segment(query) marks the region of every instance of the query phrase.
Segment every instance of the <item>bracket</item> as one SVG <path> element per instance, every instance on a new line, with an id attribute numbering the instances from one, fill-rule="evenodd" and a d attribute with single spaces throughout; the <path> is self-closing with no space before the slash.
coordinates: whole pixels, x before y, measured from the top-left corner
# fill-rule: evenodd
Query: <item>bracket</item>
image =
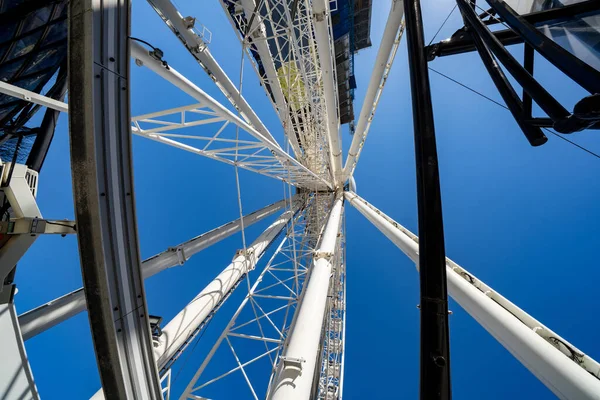
<path id="1" fill-rule="evenodd" d="M 330 260 L 333 258 L 334 254 L 331 252 L 315 252 L 314 254 L 314 258 L 315 260 L 324 258 L 328 260 Z"/>
<path id="2" fill-rule="evenodd" d="M 176 253 L 178 261 L 178 265 L 183 265 L 187 260 L 184 247 L 180 245 L 180 246 L 175 247 L 171 247 L 170 246 L 169 251 Z"/>
<path id="3" fill-rule="evenodd" d="M 299 358 L 286 356 L 280 356 L 280 358 L 283 363 L 284 368 L 288 370 L 295 370 L 297 371 L 300 376 L 302 372 L 302 363 L 303 363 L 307 361 L 303 358 Z"/>

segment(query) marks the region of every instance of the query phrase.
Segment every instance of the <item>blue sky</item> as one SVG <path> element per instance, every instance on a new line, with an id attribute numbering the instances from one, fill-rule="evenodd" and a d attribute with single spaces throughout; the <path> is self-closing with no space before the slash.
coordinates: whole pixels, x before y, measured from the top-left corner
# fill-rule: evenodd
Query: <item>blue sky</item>
<path id="1" fill-rule="evenodd" d="M 597 258 L 600 245 L 600 209 L 596 206 L 600 193 L 600 160 L 552 136 L 543 147 L 531 148 L 507 111 L 433 73 L 431 78 L 440 166 L 447 255 L 595 359 L 600 359 L 600 350 L 592 333 L 598 330 L 597 303 L 593 295 L 600 277 Z M 418 276 L 413 264 L 350 205 L 346 215 L 348 294 L 346 357 L 344 394 L 346 399 L 376 399 L 417 398 L 419 345 Z M 144 258 L 238 217 L 234 172 L 232 167 L 134 136 L 133 143 L 137 209 L 141 253 Z M 359 194 L 415 233 L 417 220 L 412 120 L 406 47 L 403 40 L 355 174 Z M 452 387 L 455 399 L 553 398 L 552 394 L 453 301 L 450 306 Z M 86 314 L 82 314 L 25 343 L 37 384 L 43 399 L 77 399 L 90 397 L 100 386 Z M 41 237 L 18 266 L 16 305 L 21 313 L 82 286 L 76 238 Z M 182 267 L 169 270 L 145 281 L 150 312 L 169 320 L 230 262 L 235 250 L 241 247 L 241 235 L 236 235 L 198 254 Z M 46 218 L 74 218 L 68 152 L 67 117 L 63 115 L 40 178 L 39 205 Z M 133 34 L 164 50 L 168 62 L 224 105 L 228 102 L 144 1 L 133 4 Z M 218 2 L 178 2 L 183 14 L 195 16 L 213 32 L 210 50 L 235 83 L 239 78 L 240 46 Z M 132 67 L 132 115 L 190 104 L 191 100 L 144 68 Z M 430 66 L 497 100 L 501 100 L 475 53 L 436 60 Z M 389 8 L 389 1 L 375 1 L 372 19 L 372 48 L 360 51 L 355 60 L 357 81 L 355 112 L 360 108 Z M 250 212 L 283 197 L 283 187 L 278 181 L 240 171 L 244 212 Z M 245 294 L 238 290 L 217 315 L 175 384 L 181 391 Z M 281 127 L 265 94 L 246 61 L 243 93 L 277 139 L 282 137 Z M 569 108 L 585 93 L 537 56 L 536 77 Z M 423 1 L 426 37 L 429 41 L 453 6 L 453 0 Z M 571 140 L 598 152 L 600 145 L 594 131 L 572 134 Z M 446 38 L 462 24 L 457 10 L 437 37 Z M 267 221 L 246 229 L 249 242 L 266 227 Z M 347 151 L 351 139 L 346 130 L 342 138 Z M 514 53 L 520 58 L 521 46 L 514 46 Z"/>

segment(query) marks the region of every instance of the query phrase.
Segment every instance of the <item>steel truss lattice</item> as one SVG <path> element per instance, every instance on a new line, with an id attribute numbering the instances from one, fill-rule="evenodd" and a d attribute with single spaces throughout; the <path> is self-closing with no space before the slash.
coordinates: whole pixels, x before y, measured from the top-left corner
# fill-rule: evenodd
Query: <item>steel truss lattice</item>
<path id="1" fill-rule="evenodd" d="M 239 37 L 245 50 L 253 64 L 255 70 L 283 123 L 287 135 L 292 143 L 297 143 L 300 148 L 298 159 L 311 170 L 328 181 L 332 179 L 329 166 L 329 145 L 326 132 L 327 120 L 327 111 L 325 107 L 325 96 L 315 37 L 311 2 L 307 0 L 292 2 L 286 0 L 258 1 L 253 8 L 245 5 L 246 1 L 220 0 L 223 7 Z M 254 55 L 255 51 L 260 54 L 262 65 L 258 66 Z M 260 52 L 261 42 L 266 42 L 268 53 Z M 283 93 L 285 101 L 278 100 L 278 92 Z M 267 88 L 271 88 L 274 93 L 272 98 Z M 251 20 L 256 21 L 248 28 Z M 296 4 L 296 9 L 291 8 Z M 273 64 L 273 69 L 268 69 Z"/>
<path id="2" fill-rule="evenodd" d="M 227 119 L 204 102 L 191 105 L 132 117 L 132 133 L 161 143 L 232 165 L 300 187 L 312 188 L 327 187 L 316 176 L 281 150 L 257 135 L 252 134 L 256 132 L 237 118 Z"/>
<path id="3" fill-rule="evenodd" d="M 182 397 L 187 399 L 210 398 L 211 391 L 219 384 L 231 384 L 233 378 L 238 384 L 241 378 L 249 390 L 244 394 L 254 399 L 265 398 L 291 326 L 298 303 L 302 300 L 304 283 L 310 275 L 312 260 L 316 245 L 319 241 L 319 230 L 310 229 L 310 224 L 317 222 L 322 226 L 327 217 L 332 200 L 332 195 L 312 196 L 303 213 L 290 223 L 285 236 L 260 274 L 256 279 L 242 303 L 190 382 Z M 231 368 L 223 368 L 223 360 L 231 358 Z M 230 352 L 230 357 L 223 356 L 223 351 Z M 219 363 L 212 362 L 216 355 L 219 359 Z"/>
<path id="4" fill-rule="evenodd" d="M 316 398 L 326 400 L 342 399 L 343 380 L 345 335 L 346 289 L 345 237 L 345 226 L 343 225 L 338 239 L 337 248 L 332 265 L 332 276 L 331 276 L 323 330 L 322 348 L 320 353 L 321 361 L 318 390 Z"/>

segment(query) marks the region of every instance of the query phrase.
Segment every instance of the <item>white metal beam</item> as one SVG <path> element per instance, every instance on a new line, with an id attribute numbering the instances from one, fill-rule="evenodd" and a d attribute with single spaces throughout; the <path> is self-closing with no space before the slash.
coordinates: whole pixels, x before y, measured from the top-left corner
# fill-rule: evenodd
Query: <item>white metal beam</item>
<path id="1" fill-rule="evenodd" d="M 87 309 L 83 287 L 20 315 L 19 322 L 24 341 L 29 339 L 78 314 Z M 142 273 L 145 279 L 166 269 L 183 264 L 192 256 L 241 230 L 242 220 L 237 219 L 169 249 L 142 262 Z M 286 200 L 282 200 L 242 217 L 243 225 L 247 227 L 273 214 L 286 206 Z M 297 197 L 293 197 L 292 201 L 296 201 Z"/>
<path id="2" fill-rule="evenodd" d="M 228 266 L 163 328 L 154 349 L 155 355 L 159 369 L 163 368 L 171 359 L 179 354 L 180 350 L 188 341 L 202 323 L 221 302 L 242 277 L 253 269 L 265 250 L 304 203 L 296 200 L 293 204 L 291 209 L 286 211 L 272 224 L 247 248 L 246 253 L 242 250 L 237 254 L 232 263 Z"/>
<path id="3" fill-rule="evenodd" d="M 197 34 L 194 29 L 195 19 L 190 17 L 184 18 L 170 0 L 148 0 L 151 5 L 167 25 L 182 42 L 191 54 L 214 81 L 217 86 L 237 110 L 239 110 L 243 118 L 266 137 L 275 142 L 275 140 L 266 127 L 212 55 L 204 39 Z M 274 87 L 274 94 L 277 99 L 281 92 L 280 86 L 278 93 Z"/>
<path id="4" fill-rule="evenodd" d="M 325 187 L 329 185 L 323 178 L 319 177 L 299 162 L 293 159 L 279 147 L 274 150 L 271 142 L 267 143 L 263 142 L 261 137 L 255 138 L 253 142 L 241 140 L 220 138 L 221 133 L 231 122 L 204 104 L 198 103 L 193 105 L 158 111 L 138 116 L 132 118 L 132 133 L 174 147 L 232 165 L 236 164 L 241 168 L 289 183 L 297 187 L 314 188 Z M 237 143 L 256 144 L 257 151 L 251 153 L 240 151 L 245 149 L 238 146 L 233 150 L 238 150 L 239 159 L 235 161 L 236 152 L 227 152 L 220 148 L 214 148 L 217 143 L 226 141 Z M 203 127 L 203 133 L 207 130 L 205 125 L 218 124 L 219 128 L 215 130 L 213 136 L 187 135 L 168 132 L 193 127 Z M 25 98 L 32 102 L 44 105 L 52 101 L 61 111 L 68 112 L 68 104 L 38 94 L 36 98 Z M 196 139 L 206 141 L 205 145 L 198 147 L 183 143 L 176 139 Z M 168 119 L 180 113 L 181 119 L 178 123 Z M 8 94 L 13 95 L 22 89 L 15 86 Z M 198 115 L 212 116 L 211 118 L 197 119 Z M 259 165 L 256 160 L 260 158 L 266 165 Z M 240 127 L 245 130 L 247 124 Z M 276 168 L 262 168 L 267 166 Z M 153 127 L 145 129 L 149 125 Z"/>
<path id="5" fill-rule="evenodd" d="M 0 93 L 15 97 L 26 101 L 41 105 L 62 112 L 67 112 L 68 108 L 67 104 L 63 102 L 19 87 L 0 80 Z"/>
<path id="6" fill-rule="evenodd" d="M 311 188 L 326 187 L 330 184 L 316 175 L 285 152 L 281 148 L 272 138 L 266 136 L 244 121 L 223 106 L 178 72 L 171 65 L 167 68 L 163 63 L 152 56 L 149 51 L 136 42 L 131 41 L 131 56 L 156 73 L 198 101 L 204 106 L 212 110 L 216 115 L 221 117 L 225 120 L 238 126 L 255 138 L 271 151 L 272 155 L 276 158 L 281 166 L 283 171 L 297 170 L 296 174 L 301 172 L 313 181 Z M 145 135 L 149 138 L 155 140 L 201 154 L 203 153 L 186 144 L 179 143 L 164 137 L 157 135 Z M 135 131 L 133 132 L 143 134 L 143 131 Z"/>
<path id="7" fill-rule="evenodd" d="M 337 196 L 322 234 L 318 250 L 315 251 L 312 269 L 309 276 L 305 292 L 296 312 L 295 321 L 287 338 L 286 347 L 277 367 L 277 371 L 270 387 L 270 400 L 305 400 L 310 398 L 314 375 L 319 353 L 321 336 L 333 261 L 343 212 L 343 197 L 340 192 Z"/>
<path id="8" fill-rule="evenodd" d="M 132 133 L 152 140 L 233 165 L 235 157 L 222 151 L 210 151 L 205 148 L 197 148 L 173 139 L 182 137 L 181 135 L 164 133 L 163 132 L 215 123 L 222 123 L 220 129 L 216 131 L 216 137 L 232 121 L 221 115 L 216 117 L 199 120 L 188 121 L 184 120 L 180 123 L 161 121 L 159 117 L 168 117 L 180 112 L 183 118 L 186 114 L 202 113 L 217 116 L 216 112 L 209 108 L 210 113 L 200 109 L 219 103 L 214 102 L 207 105 L 201 103 L 194 105 L 159 111 L 132 118 Z M 263 157 L 260 153 L 244 159 L 245 154 L 240 153 L 239 167 L 245 169 L 284 181 L 300 187 L 318 188 L 329 186 L 327 182 L 285 153 L 274 140 L 265 143 L 264 137 L 256 137 L 257 143 L 264 143 L 264 147 L 260 149 L 264 155 L 268 149 L 269 157 L 274 161 L 268 164 L 284 166 L 280 169 L 272 169 L 260 168 L 251 162 L 254 158 Z M 0 92 L 68 113 L 68 105 L 60 101 L 22 89 L 16 86 L 0 82 Z M 140 128 L 142 123 L 161 125 L 150 129 Z M 237 124 L 244 130 L 252 125 Z M 207 139 L 209 145 L 215 141 L 215 137 Z M 225 109 L 227 114 L 236 118 L 232 113 Z M 265 130 L 267 137 L 272 138 L 271 134 Z M 234 119 L 234 123 L 243 121 L 239 119 Z M 187 137 L 192 139 L 201 137 Z"/>
<path id="9" fill-rule="evenodd" d="M 497 340 L 556 395 L 561 399 L 578 400 L 600 400 L 600 365 L 568 342 L 452 261 L 447 258 L 446 267 L 449 294 Z M 418 266 L 418 238 L 412 233 L 352 192 L 346 192 L 345 196 L 348 201 L 406 254 Z"/>
<path id="10" fill-rule="evenodd" d="M 265 143 L 242 130 L 236 130 L 234 124 L 217 115 L 210 107 L 202 103 L 198 103 L 193 105 L 164 110 L 138 116 L 132 118 L 132 132 L 136 135 L 228 164 L 286 182 L 296 186 L 312 188 L 316 185 L 325 187 L 325 182 L 298 162 L 291 160 L 287 154 L 282 151 L 273 151 L 269 144 Z M 203 134 L 197 134 L 189 128 L 197 128 Z M 282 166 L 282 153 L 285 160 Z"/>
<path id="11" fill-rule="evenodd" d="M 321 67 L 318 57 L 313 24 L 312 4 L 307 1 L 290 2 L 286 0 L 275 0 L 265 1 L 261 0 L 252 15 L 260 17 L 267 31 L 267 39 L 272 59 L 277 70 L 277 84 L 281 85 L 289 107 L 289 117 L 285 123 L 285 128 L 289 136 L 297 136 L 303 155 L 300 161 L 318 175 L 332 181 L 330 169 L 324 91 L 321 76 Z M 220 0 L 222 6 L 242 44 L 246 44 L 246 33 L 240 31 L 249 24 L 248 15 L 242 11 L 242 6 L 236 6 L 235 12 L 230 13 L 230 0 Z M 256 73 L 266 89 L 273 80 L 265 75 L 249 46 L 245 46 Z M 261 63 L 265 62 L 261 55 Z M 275 102 L 274 107 L 279 108 Z"/>
<path id="12" fill-rule="evenodd" d="M 241 385 L 248 386 L 249 390 L 260 398 L 269 398 L 265 392 L 256 393 L 256 388 L 266 391 L 265 384 L 273 374 L 279 354 L 283 351 L 283 346 L 298 302 L 303 296 L 306 279 L 318 239 L 318 233 L 314 238 L 307 229 L 307 223 L 316 222 L 322 226 L 327 218 L 327 212 L 322 212 L 315 218 L 307 218 L 325 207 L 330 208 L 332 196 L 312 196 L 303 212 L 288 225 L 287 234 L 250 289 L 247 295 L 223 332 L 203 361 L 181 398 L 190 399 L 202 398 L 207 386 L 211 386 L 211 390 Z M 235 364 L 224 362 L 222 358 L 213 363 L 215 355 L 220 347 L 228 347 L 232 350 L 238 346 L 245 350 L 241 361 Z M 243 366 L 251 379 L 247 380 L 235 372 Z M 270 359 L 268 364 L 256 365 L 255 361 L 259 360 L 266 356 Z M 310 229 L 316 231 L 320 233 L 321 229 Z M 216 389 L 212 386 L 221 384 Z M 204 381 L 199 380 L 206 376 Z"/>
<path id="13" fill-rule="evenodd" d="M 331 34 L 330 36 L 331 19 L 329 7 L 329 1 L 323 0 L 313 0 L 312 5 L 313 9 L 314 29 L 318 54 L 322 73 L 321 76 L 324 92 L 326 107 L 326 121 L 332 175 L 334 180 L 334 186 L 337 186 L 341 178 L 342 167 L 341 160 L 341 143 L 339 131 L 339 108 L 337 102 L 337 87 L 334 62 L 335 54 Z"/>
<path id="14" fill-rule="evenodd" d="M 271 147 L 275 150 L 282 152 L 281 148 L 270 134 L 266 135 L 258 131 L 222 105 L 177 71 L 171 66 L 166 67 L 162 62 L 151 55 L 150 52 L 137 42 L 131 40 L 131 57 L 138 61 L 144 66 L 148 68 L 164 79 L 171 83 L 179 89 L 215 112 L 219 116 L 226 120 L 239 126 L 250 134 Z"/>
<path id="15" fill-rule="evenodd" d="M 364 144 L 379 101 L 398 48 L 403 32 L 403 24 L 401 28 L 402 19 L 404 14 L 403 0 L 394 0 L 390 11 L 378 52 L 376 58 L 375 63 L 360 113 L 359 118 L 348 154 L 344 167 L 343 174 L 343 180 L 344 182 L 352 176 Z"/>

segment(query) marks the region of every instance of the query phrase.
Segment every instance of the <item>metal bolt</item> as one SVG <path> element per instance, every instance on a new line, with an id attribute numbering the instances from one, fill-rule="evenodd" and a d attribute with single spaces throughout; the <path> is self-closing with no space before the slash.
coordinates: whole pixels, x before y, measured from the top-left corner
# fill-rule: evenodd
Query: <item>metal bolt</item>
<path id="1" fill-rule="evenodd" d="M 433 357 L 434 363 L 439 367 L 445 367 L 446 365 L 446 361 L 444 357 L 438 355 Z"/>
<path id="2" fill-rule="evenodd" d="M 115 60 L 115 58 L 114 57 L 110 57 L 109 60 L 109 61 L 114 62 Z"/>

